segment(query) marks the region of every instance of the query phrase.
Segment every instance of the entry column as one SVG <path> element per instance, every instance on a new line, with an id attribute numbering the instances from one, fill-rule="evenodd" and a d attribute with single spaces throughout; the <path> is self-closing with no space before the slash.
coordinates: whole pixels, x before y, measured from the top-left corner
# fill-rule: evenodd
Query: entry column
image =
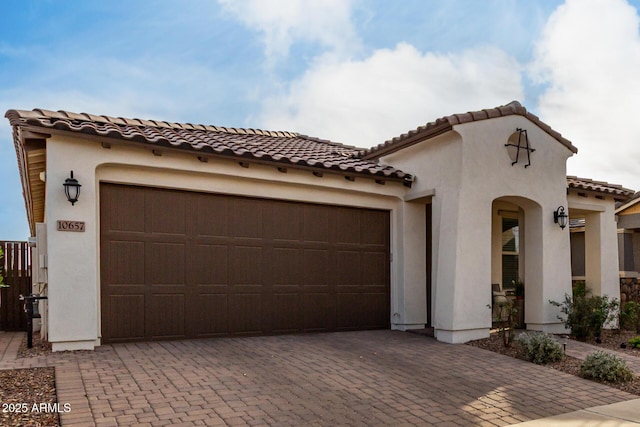
<path id="1" fill-rule="evenodd" d="M 590 212 L 585 215 L 585 265 L 586 287 L 595 295 L 606 295 L 612 298 L 619 299 L 618 249 L 617 240 L 617 228 L 613 215 L 609 215 L 605 212 Z"/>

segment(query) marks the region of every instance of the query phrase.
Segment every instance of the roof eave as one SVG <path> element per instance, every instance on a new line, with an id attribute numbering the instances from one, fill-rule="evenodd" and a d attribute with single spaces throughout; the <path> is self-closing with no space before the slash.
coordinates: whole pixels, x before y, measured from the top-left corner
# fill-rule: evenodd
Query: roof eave
<path id="1" fill-rule="evenodd" d="M 24 202 L 31 236 L 35 236 L 36 222 L 44 222 L 45 190 L 45 184 L 40 178 L 41 173 L 45 171 L 46 167 L 46 143 L 38 137 L 43 137 L 48 135 L 41 135 L 31 134 L 19 126 L 13 126 L 13 136 L 21 182 Z"/>
<path id="2" fill-rule="evenodd" d="M 616 193 L 612 191 L 602 191 L 593 189 L 574 187 L 567 187 L 567 191 L 569 192 L 582 193 L 588 195 L 609 197 L 613 199 L 618 202 L 624 202 L 629 200 L 630 196 L 623 194 Z"/>
<path id="3" fill-rule="evenodd" d="M 347 176 L 354 176 L 368 179 L 390 181 L 410 185 L 413 179 L 412 175 L 397 171 L 388 174 L 383 171 L 372 173 L 366 170 L 359 171 L 354 168 L 343 169 L 338 165 L 328 166 L 316 166 L 299 164 L 285 157 L 278 159 L 267 156 L 259 157 L 248 151 L 240 155 L 233 152 L 218 152 L 211 150 L 209 146 L 205 146 L 200 150 L 194 149 L 190 146 L 178 147 L 171 144 L 167 141 L 160 140 L 152 143 L 135 138 L 131 139 L 108 135 L 99 135 L 88 132 L 82 132 L 38 126 L 34 123 L 28 124 L 18 122 L 17 126 L 26 131 L 35 133 L 45 131 L 51 135 L 57 135 L 90 140 L 102 143 L 132 146 L 149 150 L 156 150 L 169 151 L 184 154 L 193 154 L 198 156 L 223 159 L 234 161 L 246 161 L 257 164 L 269 165 L 277 167 L 283 167 L 314 172 L 337 174 Z"/>
<path id="4" fill-rule="evenodd" d="M 446 133 L 452 130 L 453 126 L 447 122 L 421 130 L 405 138 L 399 137 L 393 138 L 392 140 L 385 142 L 383 147 L 367 153 L 360 158 L 368 160 L 378 159 L 385 156 L 409 147 L 435 137 Z"/>

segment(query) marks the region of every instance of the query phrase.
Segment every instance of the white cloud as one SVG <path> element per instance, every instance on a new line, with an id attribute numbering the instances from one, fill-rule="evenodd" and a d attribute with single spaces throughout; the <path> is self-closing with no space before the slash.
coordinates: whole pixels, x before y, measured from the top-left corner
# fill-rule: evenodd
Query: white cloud
<path id="1" fill-rule="evenodd" d="M 411 45 L 401 43 L 392 50 L 378 50 L 362 61 L 337 61 L 322 57 L 298 80 L 291 84 L 287 94 L 270 97 L 263 106 L 260 125 L 270 129 L 290 130 L 363 147 L 369 147 L 447 114 L 463 112 L 505 104 L 515 99 L 520 100 L 524 97 L 520 76 L 521 69 L 516 60 L 497 48 L 482 47 L 456 54 L 440 55 L 429 53 L 423 54 Z"/>
<path id="2" fill-rule="evenodd" d="M 549 85 L 539 100 L 539 110 L 541 118 L 562 133 L 578 147 L 579 154 L 568 162 L 568 173 L 617 183 L 640 190 L 640 178 L 637 171 L 640 157 L 640 122 L 635 118 L 640 110 L 640 40 L 638 11 L 622 0 L 569 0 L 552 14 L 536 47 L 536 53 L 532 64 L 534 77 Z"/>
<path id="3" fill-rule="evenodd" d="M 292 45 L 298 41 L 318 44 L 322 47 L 340 56 L 346 55 L 360 44 L 350 18 L 351 12 L 351 1 L 341 0 L 219 0 L 223 7 L 232 13 L 247 26 L 256 29 L 263 34 L 267 64 L 272 67 L 278 60 L 286 58 Z"/>

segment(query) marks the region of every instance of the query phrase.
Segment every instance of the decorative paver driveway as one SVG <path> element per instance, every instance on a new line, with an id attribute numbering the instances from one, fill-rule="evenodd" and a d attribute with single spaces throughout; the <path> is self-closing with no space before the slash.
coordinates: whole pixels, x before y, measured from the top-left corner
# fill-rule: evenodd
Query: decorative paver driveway
<path id="1" fill-rule="evenodd" d="M 397 331 L 367 331 L 338 333 L 127 344 L 100 347 L 96 351 L 54 354 L 47 357 L 47 364 L 55 365 L 59 403 L 72 403 L 72 412 L 62 415 L 63 425 L 85 424 L 92 425 L 278 425 L 504 425 L 631 399 L 637 396 L 540 366 L 469 346 L 442 344 L 431 338 Z"/>

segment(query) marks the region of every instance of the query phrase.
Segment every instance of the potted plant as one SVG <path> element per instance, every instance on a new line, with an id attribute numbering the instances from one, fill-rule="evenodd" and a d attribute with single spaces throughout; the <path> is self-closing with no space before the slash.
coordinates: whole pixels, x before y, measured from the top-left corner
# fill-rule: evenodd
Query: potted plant
<path id="1" fill-rule="evenodd" d="M 525 291 L 524 286 L 524 282 L 520 280 L 513 281 L 513 282 L 515 286 L 515 290 L 514 291 L 516 299 L 520 300 L 524 299 L 524 293 Z"/>

